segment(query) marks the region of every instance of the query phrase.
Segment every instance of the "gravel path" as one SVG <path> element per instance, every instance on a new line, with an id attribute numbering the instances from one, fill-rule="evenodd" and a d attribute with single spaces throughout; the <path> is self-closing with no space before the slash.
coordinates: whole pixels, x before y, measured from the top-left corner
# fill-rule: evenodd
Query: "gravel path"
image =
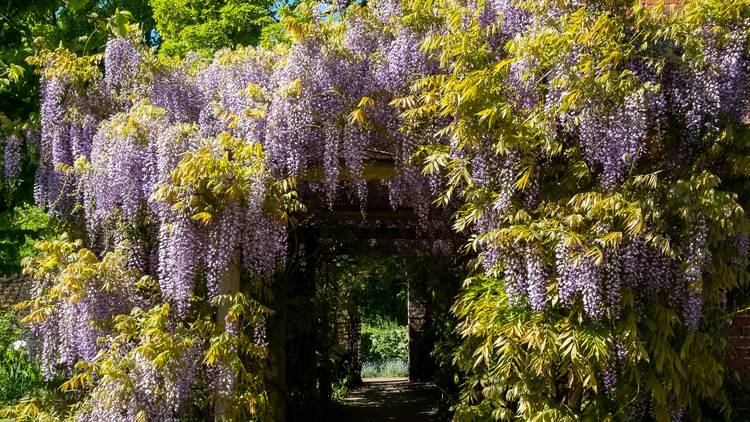
<path id="1" fill-rule="evenodd" d="M 415 382 L 409 382 L 407 378 L 375 378 L 363 380 L 363 385 L 353 390 L 345 400 L 339 413 L 338 422 L 377 422 L 386 421 L 409 422 L 439 422 L 437 411 L 434 405 L 437 395 L 436 391 L 429 383 Z"/>

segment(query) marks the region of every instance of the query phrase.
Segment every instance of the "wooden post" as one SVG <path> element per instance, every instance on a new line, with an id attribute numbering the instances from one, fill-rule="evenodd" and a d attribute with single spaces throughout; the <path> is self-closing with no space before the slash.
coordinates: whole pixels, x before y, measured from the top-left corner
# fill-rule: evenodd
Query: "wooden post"
<path id="1" fill-rule="evenodd" d="M 352 310 L 348 315 L 348 351 L 350 358 L 349 373 L 352 378 L 354 385 L 358 385 L 362 384 L 361 373 L 362 369 L 361 352 L 361 310 L 358 298 L 355 298 L 355 303 Z"/>
<path id="2" fill-rule="evenodd" d="M 314 227 L 296 230 L 294 244 L 294 262 L 290 262 L 293 271 L 289 274 L 287 309 L 286 375 L 286 421 L 304 421 L 319 420 L 318 388 L 316 375 L 317 359 L 316 353 L 317 349 L 316 337 L 318 326 L 315 313 L 314 299 L 317 273 L 317 260 L 319 252 L 319 233 Z"/>
<path id="3" fill-rule="evenodd" d="M 383 158 L 385 159 L 375 159 L 365 160 L 362 164 L 362 171 L 361 178 L 365 180 L 378 180 L 376 181 L 389 180 L 398 177 L 398 173 L 393 159 Z M 300 181 L 325 181 L 325 169 L 321 166 L 310 168 L 300 176 Z M 354 176 L 345 165 L 340 165 L 339 170 L 339 175 L 338 180 L 342 181 L 351 180 L 359 180 L 360 175 Z"/>
<path id="4" fill-rule="evenodd" d="M 287 333 L 286 329 L 287 309 L 286 301 L 288 300 L 284 285 L 279 280 L 273 285 L 274 300 L 273 308 L 275 312 L 271 317 L 269 323 L 269 355 L 273 378 L 269 393 L 270 400 L 270 404 L 275 410 L 274 417 L 279 421 L 286 421 L 286 396 L 287 392 L 286 383 L 286 339 Z"/>

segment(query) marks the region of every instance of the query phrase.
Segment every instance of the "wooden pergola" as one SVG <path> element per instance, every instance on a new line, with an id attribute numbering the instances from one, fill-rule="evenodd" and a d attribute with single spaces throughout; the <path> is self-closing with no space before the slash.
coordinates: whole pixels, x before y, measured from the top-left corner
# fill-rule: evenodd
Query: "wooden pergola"
<path id="1" fill-rule="evenodd" d="M 323 252 L 330 255 L 375 250 L 388 253 L 415 252 L 434 253 L 436 243 L 456 242 L 447 220 L 441 230 L 423 230 L 417 214 L 409 208 L 392 208 L 385 183 L 400 176 L 392 157 L 384 152 L 370 153 L 363 165 L 363 178 L 367 184 L 367 207 L 363 210 L 357 197 L 344 186 L 331 207 L 314 187 L 325 179 L 325 171 L 320 167 L 312 168 L 299 179 L 300 199 L 308 209 L 290 235 L 286 270 L 282 281 L 274 287 L 274 313 L 268 325 L 269 352 L 277 375 L 273 391 L 269 392 L 272 400 L 285 412 L 281 419 L 288 416 L 293 420 L 309 420 L 311 409 L 302 409 L 308 401 L 289 396 L 290 390 L 302 391 L 320 389 L 319 395 L 313 403 L 330 398 L 330 380 L 325 373 L 316 373 L 315 366 L 316 335 L 321 328 L 316 321 L 310 321 L 309 330 L 293 339 L 289 338 L 288 318 L 297 301 L 314 297 L 316 290 L 317 272 Z M 431 336 L 432 314 L 431 304 L 435 301 L 429 297 L 426 286 L 419 283 L 408 283 L 409 354 L 409 374 L 411 380 L 423 380 L 431 377 L 434 365 L 429 355 L 434 340 Z M 228 294 L 239 292 L 241 288 L 241 271 L 238 254 L 221 280 L 219 293 Z M 339 181 L 345 185 L 354 179 L 343 163 L 339 172 Z M 217 320 L 221 322 L 228 311 L 228 305 L 221 305 L 217 313 Z M 226 404 L 217 403 L 216 416 L 223 414 Z M 357 377 L 361 367 L 356 362 L 351 366 Z"/>

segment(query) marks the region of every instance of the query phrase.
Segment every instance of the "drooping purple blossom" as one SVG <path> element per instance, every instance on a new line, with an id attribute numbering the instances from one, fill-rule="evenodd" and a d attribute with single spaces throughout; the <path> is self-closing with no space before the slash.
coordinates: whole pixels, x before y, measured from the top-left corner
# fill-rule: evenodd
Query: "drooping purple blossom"
<path id="1" fill-rule="evenodd" d="M 527 246 L 526 251 L 526 277 L 529 303 L 533 311 L 538 312 L 543 310 L 546 304 L 547 288 L 547 278 L 548 280 L 547 270 L 544 266 L 541 260 L 541 254 L 532 246 Z"/>
<path id="2" fill-rule="evenodd" d="M 720 37 L 707 26 L 703 34 L 705 60 L 696 60 L 690 68 L 672 69 L 668 71 L 665 86 L 668 98 L 675 111 L 674 117 L 684 122 L 686 130 L 684 135 L 687 145 L 693 145 L 699 141 L 703 133 L 717 130 L 720 119 L 724 116 L 730 116 L 734 118 L 742 118 L 748 112 L 748 91 L 750 87 L 750 61 L 746 50 L 747 32 L 746 28 L 729 28 L 727 37 Z"/>
<path id="3" fill-rule="evenodd" d="M 167 301 L 175 304 L 177 315 L 181 317 L 187 314 L 193 293 L 197 271 L 197 266 L 200 259 L 199 252 L 196 246 L 201 243 L 201 234 L 197 226 L 198 222 L 192 221 L 189 217 L 176 213 L 172 213 L 171 219 L 164 218 L 159 233 L 159 282 L 162 294 Z"/>
<path id="4" fill-rule="evenodd" d="M 4 154 L 4 175 L 7 181 L 13 180 L 17 178 L 19 174 L 21 166 L 21 139 L 17 134 L 12 134 L 5 139 Z"/>
<path id="5" fill-rule="evenodd" d="M 605 188 L 611 188 L 620 183 L 639 158 L 642 151 L 642 145 L 646 135 L 647 123 L 647 109 L 643 95 L 635 94 L 624 99 L 623 103 L 615 106 L 613 110 L 602 112 L 600 104 L 594 104 L 584 108 L 578 117 L 578 126 L 582 149 L 587 161 L 593 165 L 600 166 L 602 171 L 601 182 Z"/>
<path id="6" fill-rule="evenodd" d="M 113 37 L 108 40 L 105 49 L 104 57 L 105 75 L 105 83 L 112 89 L 121 89 L 128 83 L 132 83 L 131 79 L 137 73 L 142 60 L 138 52 L 135 44 L 131 39 L 122 37 Z"/>
<path id="7" fill-rule="evenodd" d="M 707 246 L 708 229 L 705 220 L 699 219 L 691 230 L 688 244 L 686 245 L 685 258 L 686 266 L 684 275 L 685 279 L 685 287 L 686 291 L 684 296 L 683 317 L 686 326 L 693 331 L 697 330 L 701 319 L 703 299 L 702 292 L 702 275 L 708 259 Z"/>

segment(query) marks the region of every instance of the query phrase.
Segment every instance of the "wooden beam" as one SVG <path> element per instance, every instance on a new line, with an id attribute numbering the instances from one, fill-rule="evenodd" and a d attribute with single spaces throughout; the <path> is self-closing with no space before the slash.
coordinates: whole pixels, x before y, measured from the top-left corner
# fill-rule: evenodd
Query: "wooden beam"
<path id="1" fill-rule="evenodd" d="M 417 221 L 418 219 L 417 215 L 412 211 L 401 210 L 395 211 L 372 211 L 366 210 L 364 216 L 361 211 L 347 210 L 336 210 L 328 212 L 321 212 L 314 217 L 319 220 L 330 221 L 358 221 L 389 220 L 396 220 Z"/>
<path id="2" fill-rule="evenodd" d="M 363 169 L 362 180 L 386 180 L 395 179 L 398 175 L 394 161 L 386 159 L 378 159 L 376 160 L 368 160 L 363 163 Z M 325 181 L 325 168 L 318 166 L 306 170 L 298 180 L 305 182 L 318 182 Z M 355 180 L 353 176 L 346 165 L 342 164 L 339 167 L 339 180 L 344 181 Z M 356 180 L 361 180 L 357 177 Z"/>

